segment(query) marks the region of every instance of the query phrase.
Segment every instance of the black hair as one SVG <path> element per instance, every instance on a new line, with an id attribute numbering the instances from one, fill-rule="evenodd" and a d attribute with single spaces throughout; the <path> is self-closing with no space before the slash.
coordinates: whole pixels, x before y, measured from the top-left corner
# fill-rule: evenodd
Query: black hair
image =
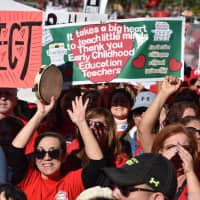
<path id="1" fill-rule="evenodd" d="M 36 138 L 34 146 L 34 150 L 36 150 L 38 146 L 38 145 L 42 139 L 46 137 L 50 137 L 57 138 L 59 140 L 61 151 L 62 149 L 62 156 L 66 155 L 66 142 L 63 136 L 58 133 L 54 132 L 44 132 L 42 133 Z"/>
<path id="2" fill-rule="evenodd" d="M 21 120 L 13 116 L 8 116 L 0 120 L 0 128 L 1 126 L 0 133 L 0 144 L 3 148 L 3 149 L 7 157 L 8 151 L 8 145 L 10 145 L 12 141 L 16 136 L 21 129 L 22 129 L 24 125 Z"/>
<path id="3" fill-rule="evenodd" d="M 114 96 L 120 94 L 118 95 L 123 95 L 123 98 L 127 98 L 128 99 L 130 104 L 130 109 L 132 107 L 134 102 L 132 97 L 129 91 L 128 91 L 124 88 L 119 88 L 115 89 L 111 94 L 110 99 L 110 106 L 111 108 L 111 103 Z"/>
<path id="4" fill-rule="evenodd" d="M 194 91 L 187 87 L 185 88 L 184 88 L 177 92 L 177 94 L 175 96 L 174 102 L 181 102 L 186 101 L 193 102 L 198 105 L 200 104 L 200 98 L 198 94 Z"/>

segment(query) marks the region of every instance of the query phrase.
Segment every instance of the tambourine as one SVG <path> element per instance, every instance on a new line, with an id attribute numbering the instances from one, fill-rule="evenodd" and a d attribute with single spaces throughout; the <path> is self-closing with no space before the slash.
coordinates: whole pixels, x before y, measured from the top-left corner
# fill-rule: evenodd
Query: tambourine
<path id="1" fill-rule="evenodd" d="M 40 70 L 36 76 L 35 81 L 34 89 L 37 98 L 42 100 L 44 103 L 49 104 L 50 102 L 51 97 L 54 96 L 56 100 L 57 99 L 58 99 L 61 93 L 63 86 L 63 78 L 62 73 L 58 68 L 57 66 L 53 65 L 48 66 L 46 65 L 42 65 L 40 69 Z"/>

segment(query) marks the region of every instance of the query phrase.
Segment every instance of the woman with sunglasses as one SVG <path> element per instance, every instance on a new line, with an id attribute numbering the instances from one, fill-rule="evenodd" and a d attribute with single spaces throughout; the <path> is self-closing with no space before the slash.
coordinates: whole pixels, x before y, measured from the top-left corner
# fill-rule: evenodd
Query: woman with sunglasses
<path id="1" fill-rule="evenodd" d="M 118 137 L 117 137 L 115 132 L 116 128 L 115 122 L 113 117 L 110 111 L 107 109 L 100 107 L 96 108 L 93 108 L 89 109 L 86 113 L 86 117 L 87 123 L 96 139 L 102 151 L 104 156 L 104 160 L 106 161 L 106 166 L 112 166 L 119 167 L 124 164 L 128 157 L 122 150 L 122 148 Z M 73 151 L 69 157 L 68 156 L 68 161 L 73 164 L 70 165 L 75 169 L 86 166 L 90 161 L 85 151 L 85 149 L 83 141 L 79 133 L 77 131 L 77 137 L 79 145 L 79 148 Z"/>
<path id="2" fill-rule="evenodd" d="M 29 200 L 42 199 L 40 200 L 53 199 L 65 199 L 74 200 L 79 193 L 85 188 L 93 186 L 98 174 L 98 170 L 105 165 L 104 164 L 102 153 L 94 136 L 89 128 L 85 119 L 85 111 L 88 103 L 83 104 L 82 97 L 76 97 L 72 104 L 72 110 L 67 110 L 68 113 L 73 122 L 77 125 L 85 145 L 85 150 L 87 155 L 90 160 L 90 164 L 86 168 L 73 171 L 62 171 L 68 167 L 63 165 L 65 159 L 66 147 L 65 141 L 60 134 L 49 132 L 43 133 L 35 140 L 34 166 L 30 165 L 24 153 L 24 148 L 31 137 L 34 131 L 39 125 L 42 120 L 54 106 L 55 102 L 53 96 L 49 105 L 45 105 L 39 101 L 37 106 L 37 110 L 35 114 L 14 139 L 10 148 L 9 155 L 9 162 L 13 169 L 13 177 L 15 184 L 25 192 Z"/>

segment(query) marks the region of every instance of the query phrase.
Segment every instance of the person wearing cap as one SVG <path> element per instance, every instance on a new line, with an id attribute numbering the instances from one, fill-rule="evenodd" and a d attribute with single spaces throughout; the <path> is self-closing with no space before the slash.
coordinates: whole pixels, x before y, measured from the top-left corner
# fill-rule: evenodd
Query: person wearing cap
<path id="1" fill-rule="evenodd" d="M 173 166 L 172 162 L 167 159 L 160 154 L 152 153 L 144 153 L 144 154 L 134 157 L 128 160 L 124 166 L 120 168 L 103 168 L 102 170 L 104 174 L 104 178 L 101 179 L 101 185 L 106 186 L 108 183 L 107 179 L 109 179 L 110 183 L 109 187 L 113 187 L 112 192 L 113 199 L 120 200 L 134 200 L 132 199 L 139 200 L 173 200 L 176 193 L 177 184 L 176 173 L 175 167 Z"/>
<path id="2" fill-rule="evenodd" d="M 130 114 L 133 120 L 134 124 L 134 125 L 125 135 L 121 137 L 121 142 L 124 148 L 126 153 L 131 156 L 134 155 L 132 156 L 138 155 L 142 153 L 142 148 L 140 143 L 140 139 L 138 136 L 138 131 L 137 131 L 141 121 L 144 113 L 146 110 L 151 104 L 155 98 L 156 95 L 153 93 L 149 91 L 140 91 L 136 97 L 136 100 L 131 110 Z"/>
<path id="3" fill-rule="evenodd" d="M 0 119 L 1 119 L 9 115 L 14 115 L 14 109 L 17 104 L 17 89 L 15 88 L 0 88 Z"/>
<path id="4" fill-rule="evenodd" d="M 17 133 L 18 130 L 22 128 L 27 121 L 24 116 L 21 115 L 18 108 L 19 102 L 17 96 L 17 88 L 0 88 L 0 123 L 1 127 L 0 134 L 0 144 L 2 148 L 1 157 L 0 155 L 1 163 L 1 168 L 4 173 L 4 177 L 5 177 L 4 181 L 0 181 L 3 182 L 9 182 L 11 177 L 12 171 L 12 169 L 8 166 L 7 159 L 7 152 L 8 146 Z M 33 142 L 36 136 L 38 134 L 36 130 L 32 138 L 27 145 L 25 150 L 28 155 L 33 149 Z M 5 164 L 4 162 L 5 159 Z"/>

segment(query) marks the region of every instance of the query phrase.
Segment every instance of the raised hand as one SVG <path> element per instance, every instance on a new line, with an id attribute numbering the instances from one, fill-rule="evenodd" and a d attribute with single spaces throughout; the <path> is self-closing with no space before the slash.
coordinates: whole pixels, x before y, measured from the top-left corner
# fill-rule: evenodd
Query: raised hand
<path id="1" fill-rule="evenodd" d="M 190 152 L 180 145 L 178 147 L 178 153 L 182 161 L 182 165 L 185 173 L 193 172 L 194 170 L 193 163 L 193 159 L 191 154 L 190 153 Z"/>
<path id="2" fill-rule="evenodd" d="M 85 117 L 86 110 L 88 102 L 88 98 L 84 104 L 81 95 L 80 97 L 76 97 L 74 101 L 72 103 L 72 110 L 70 110 L 68 109 L 67 111 L 72 121 L 76 124 L 79 129 L 79 131 L 85 145 L 85 150 L 88 157 L 93 160 L 98 160 L 103 158 L 103 155 L 99 145 L 95 137 L 92 133 L 92 132 L 87 123 Z"/>
<path id="3" fill-rule="evenodd" d="M 181 80 L 174 76 L 166 76 L 162 82 L 160 90 L 168 95 L 170 95 L 177 91 L 180 88 L 181 84 Z"/>
<path id="4" fill-rule="evenodd" d="M 79 123 L 84 122 L 85 122 L 86 118 L 85 120 L 85 116 L 87 105 L 89 100 L 87 99 L 85 103 L 83 103 L 82 96 L 78 97 L 75 97 L 75 99 L 76 100 L 72 101 L 72 110 L 68 109 L 67 111 L 72 121 L 78 126 L 79 126 Z"/>
<path id="5" fill-rule="evenodd" d="M 37 114 L 38 114 L 44 117 L 52 110 L 54 106 L 56 101 L 55 99 L 56 98 L 52 96 L 50 102 L 50 104 L 46 104 L 40 100 L 38 100 L 37 107 Z"/>

